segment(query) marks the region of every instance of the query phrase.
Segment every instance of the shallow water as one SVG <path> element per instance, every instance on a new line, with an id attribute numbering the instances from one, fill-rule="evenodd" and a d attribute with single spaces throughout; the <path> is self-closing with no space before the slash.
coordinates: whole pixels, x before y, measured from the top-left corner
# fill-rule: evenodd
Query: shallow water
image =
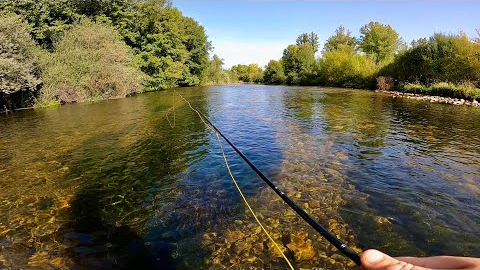
<path id="1" fill-rule="evenodd" d="M 171 90 L 93 104 L 75 104 L 56 108 L 21 111 L 0 116 L 0 268 L 73 269 L 112 268 L 160 269 L 235 268 L 260 268 L 279 269 L 287 266 L 246 209 L 227 172 L 216 137 L 180 97 Z M 441 254 L 480 256 L 480 120 L 480 109 L 428 103 L 421 101 L 395 98 L 367 91 L 311 87 L 245 86 L 200 87 L 177 90 L 203 112 L 268 176 L 323 225 L 358 251 L 374 247 L 396 255 L 434 255 Z M 223 141 L 230 167 L 255 211 L 297 268 L 349 268 L 353 265 L 295 215 Z"/>

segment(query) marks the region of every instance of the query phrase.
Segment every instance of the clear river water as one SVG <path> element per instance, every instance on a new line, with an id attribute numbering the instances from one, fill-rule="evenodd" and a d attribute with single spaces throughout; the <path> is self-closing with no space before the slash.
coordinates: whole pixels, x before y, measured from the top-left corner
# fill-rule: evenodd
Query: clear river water
<path id="1" fill-rule="evenodd" d="M 287 265 L 245 207 L 226 169 L 215 134 L 201 122 L 197 114 L 172 90 L 89 104 L 73 104 L 52 108 L 19 111 L 0 115 L 0 268 L 17 269 L 286 269 Z M 189 101 L 212 120 L 248 158 L 321 224 L 358 251 L 374 247 L 394 255 L 422 256 L 444 254 L 480 257 L 480 108 L 446 105 L 392 97 L 385 94 L 359 90 L 303 87 L 236 85 L 176 89 Z M 248 166 L 223 142 L 229 164 L 241 188 L 261 221 L 297 268 L 350 268 L 355 267 L 290 210 Z"/>

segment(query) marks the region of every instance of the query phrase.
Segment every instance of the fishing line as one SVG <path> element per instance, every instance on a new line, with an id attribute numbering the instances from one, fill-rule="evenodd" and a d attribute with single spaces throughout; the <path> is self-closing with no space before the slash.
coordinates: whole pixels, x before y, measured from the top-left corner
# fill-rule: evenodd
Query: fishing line
<path id="1" fill-rule="evenodd" d="M 284 202 L 288 205 L 314 229 L 324 237 L 329 242 L 339 250 L 343 254 L 359 266 L 361 266 L 360 258 L 359 254 L 349 247 L 330 232 L 324 228 L 299 206 L 294 202 L 270 180 L 224 135 L 206 116 L 191 106 L 191 104 L 179 93 L 174 90 L 178 94 L 179 94 L 200 117 L 200 119 L 212 129 L 213 129 L 215 133 L 220 135 L 251 168 L 266 184 L 270 186 L 277 195 L 282 198 Z"/>
<path id="2" fill-rule="evenodd" d="M 172 107 L 167 110 L 166 114 L 166 118 L 171 128 L 175 128 L 175 118 L 176 120 L 175 115 L 175 94 L 174 92 L 172 96 L 173 100 L 173 104 Z M 169 118 L 170 111 L 172 111 L 173 109 L 173 126 Z"/>
<path id="3" fill-rule="evenodd" d="M 256 221 L 263 231 L 272 242 L 289 266 L 291 270 L 295 270 L 293 266 L 284 253 L 280 247 L 267 231 L 260 221 L 252 208 L 248 202 L 237 182 L 231 170 L 228 162 L 226 156 L 223 146 L 221 142 L 219 133 L 208 124 L 204 120 L 202 114 L 192 106 L 188 100 L 187 100 L 180 94 L 174 90 L 178 94 L 179 94 L 182 99 L 184 99 L 191 109 L 196 112 L 204 124 L 212 130 L 215 134 L 218 142 L 220 146 L 223 158 L 230 176 L 238 191 L 247 207 L 255 219 Z"/>

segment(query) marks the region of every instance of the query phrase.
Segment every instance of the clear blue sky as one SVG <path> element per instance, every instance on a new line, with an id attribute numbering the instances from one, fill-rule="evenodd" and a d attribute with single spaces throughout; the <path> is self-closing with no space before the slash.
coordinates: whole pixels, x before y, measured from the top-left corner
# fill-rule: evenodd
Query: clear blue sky
<path id="1" fill-rule="evenodd" d="M 297 36 L 304 32 L 314 32 L 319 35 L 322 46 L 324 42 L 334 31 L 339 25 L 343 25 L 358 37 L 360 27 L 370 21 L 378 21 L 385 24 L 390 24 L 406 42 L 422 37 L 427 37 L 436 32 L 456 33 L 460 30 L 464 30 L 471 38 L 476 35 L 475 29 L 480 28 L 480 2 L 442 1 L 405 1 L 401 2 L 357 1 L 241 1 L 192 1 L 174 0 L 173 5 L 181 10 L 185 15 L 193 18 L 205 27 L 207 34 L 215 47 L 214 52 L 224 59 L 226 68 L 239 63 L 245 64 L 257 63 L 263 66 L 271 59 L 279 59 L 282 55 L 283 49 L 289 44 L 294 43 Z"/>

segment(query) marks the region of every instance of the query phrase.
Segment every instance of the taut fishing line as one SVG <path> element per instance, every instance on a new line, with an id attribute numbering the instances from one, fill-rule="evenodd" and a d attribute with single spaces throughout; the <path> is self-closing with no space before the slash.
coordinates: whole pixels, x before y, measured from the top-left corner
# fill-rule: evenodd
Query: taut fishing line
<path id="1" fill-rule="evenodd" d="M 198 114 L 203 123 L 209 127 L 216 135 L 221 148 L 224 160 L 231 177 L 244 201 L 260 226 L 267 235 L 273 242 L 289 265 L 291 269 L 295 269 L 293 267 L 281 250 L 262 225 L 248 203 L 234 178 L 227 161 L 219 136 L 221 136 L 235 151 L 250 167 L 278 196 L 282 198 L 282 200 L 314 229 L 324 237 L 329 242 L 334 246 L 344 255 L 357 264 L 356 265 L 361 266 L 360 258 L 359 254 L 349 247 L 330 232 L 324 228 L 299 206 L 294 202 L 282 191 L 251 162 L 217 127 L 202 113 L 193 107 L 188 100 L 185 99 L 181 94 L 174 90 L 189 106 L 194 111 Z"/>

